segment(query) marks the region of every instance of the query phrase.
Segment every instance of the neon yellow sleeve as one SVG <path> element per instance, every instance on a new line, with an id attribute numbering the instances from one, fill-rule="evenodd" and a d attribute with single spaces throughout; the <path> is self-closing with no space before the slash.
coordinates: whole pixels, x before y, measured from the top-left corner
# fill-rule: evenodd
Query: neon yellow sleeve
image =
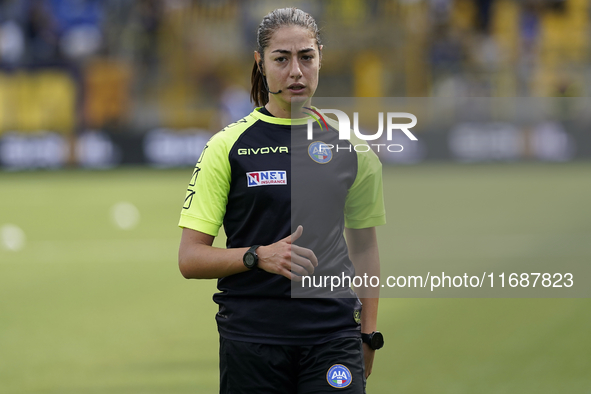
<path id="1" fill-rule="evenodd" d="M 219 132 L 211 138 L 205 147 L 194 169 L 193 174 L 189 183 L 178 226 L 188 228 L 214 236 L 218 235 L 219 228 L 222 226 L 228 195 L 230 189 L 231 171 L 228 157 L 232 144 L 228 145 L 223 132 Z"/>
<path id="2" fill-rule="evenodd" d="M 376 154 L 371 150 L 367 152 L 357 152 L 358 162 L 358 168 L 356 178 L 347 195 L 345 205 L 345 226 L 348 228 L 359 229 L 383 225 L 386 223 L 384 202 L 383 197 L 382 166 Z"/>
<path id="3" fill-rule="evenodd" d="M 229 159 L 229 153 L 239 137 L 258 120 L 253 113 L 238 121 L 229 125 L 211 138 L 205 147 L 194 169 L 193 174 L 189 183 L 179 223 L 180 227 L 188 228 L 214 236 L 217 236 L 225 215 L 231 180 L 231 165 Z"/>

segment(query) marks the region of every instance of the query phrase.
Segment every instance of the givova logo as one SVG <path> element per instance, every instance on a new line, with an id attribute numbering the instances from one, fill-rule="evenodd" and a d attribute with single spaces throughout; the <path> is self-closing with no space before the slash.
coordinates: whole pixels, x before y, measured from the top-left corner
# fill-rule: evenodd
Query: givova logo
<path id="1" fill-rule="evenodd" d="M 328 384 L 333 387 L 338 388 L 343 388 L 347 387 L 351 384 L 352 380 L 352 376 L 350 371 L 345 365 L 337 364 L 330 367 L 328 371 L 326 376 Z"/>
<path id="2" fill-rule="evenodd" d="M 274 170 L 264 171 L 250 172 L 246 173 L 247 179 L 247 186 L 250 187 L 262 186 L 271 185 L 287 185 L 287 178 L 286 171 Z"/>

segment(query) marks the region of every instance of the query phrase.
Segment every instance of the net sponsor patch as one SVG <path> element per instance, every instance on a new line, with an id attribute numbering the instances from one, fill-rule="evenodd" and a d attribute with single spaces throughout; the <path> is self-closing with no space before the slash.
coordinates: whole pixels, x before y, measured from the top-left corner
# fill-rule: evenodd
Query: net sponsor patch
<path id="1" fill-rule="evenodd" d="M 248 187 L 264 186 L 271 185 L 287 185 L 287 176 L 286 171 L 274 170 L 268 171 L 262 171 L 250 172 L 246 173 L 247 179 L 247 183 Z"/>

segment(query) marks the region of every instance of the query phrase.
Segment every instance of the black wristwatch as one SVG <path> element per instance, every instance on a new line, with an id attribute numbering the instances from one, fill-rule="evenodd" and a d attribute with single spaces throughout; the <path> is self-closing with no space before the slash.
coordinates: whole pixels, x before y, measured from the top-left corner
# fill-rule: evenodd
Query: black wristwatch
<path id="1" fill-rule="evenodd" d="M 367 344 L 368 344 L 371 349 L 376 350 L 377 350 L 383 347 L 384 343 L 384 339 L 382 334 L 378 331 L 375 331 L 369 334 L 361 333 L 362 341 Z"/>
<path id="2" fill-rule="evenodd" d="M 258 256 L 256 252 L 256 249 L 262 245 L 255 245 L 250 247 L 243 257 L 243 262 L 245 266 L 249 269 L 251 269 L 255 268 L 258 264 Z"/>

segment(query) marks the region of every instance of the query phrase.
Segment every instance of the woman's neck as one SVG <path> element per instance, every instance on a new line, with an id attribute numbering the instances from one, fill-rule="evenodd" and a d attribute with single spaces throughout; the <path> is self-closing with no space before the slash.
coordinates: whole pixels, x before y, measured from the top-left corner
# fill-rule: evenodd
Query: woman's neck
<path id="1" fill-rule="evenodd" d="M 285 108 L 278 103 L 274 100 L 270 100 L 264 107 L 274 116 L 280 118 L 287 118 L 292 119 L 299 118 L 303 118 L 307 116 L 306 114 L 301 111 L 303 107 L 311 105 L 311 99 L 309 99 L 303 103 L 294 108 L 290 105 Z"/>

